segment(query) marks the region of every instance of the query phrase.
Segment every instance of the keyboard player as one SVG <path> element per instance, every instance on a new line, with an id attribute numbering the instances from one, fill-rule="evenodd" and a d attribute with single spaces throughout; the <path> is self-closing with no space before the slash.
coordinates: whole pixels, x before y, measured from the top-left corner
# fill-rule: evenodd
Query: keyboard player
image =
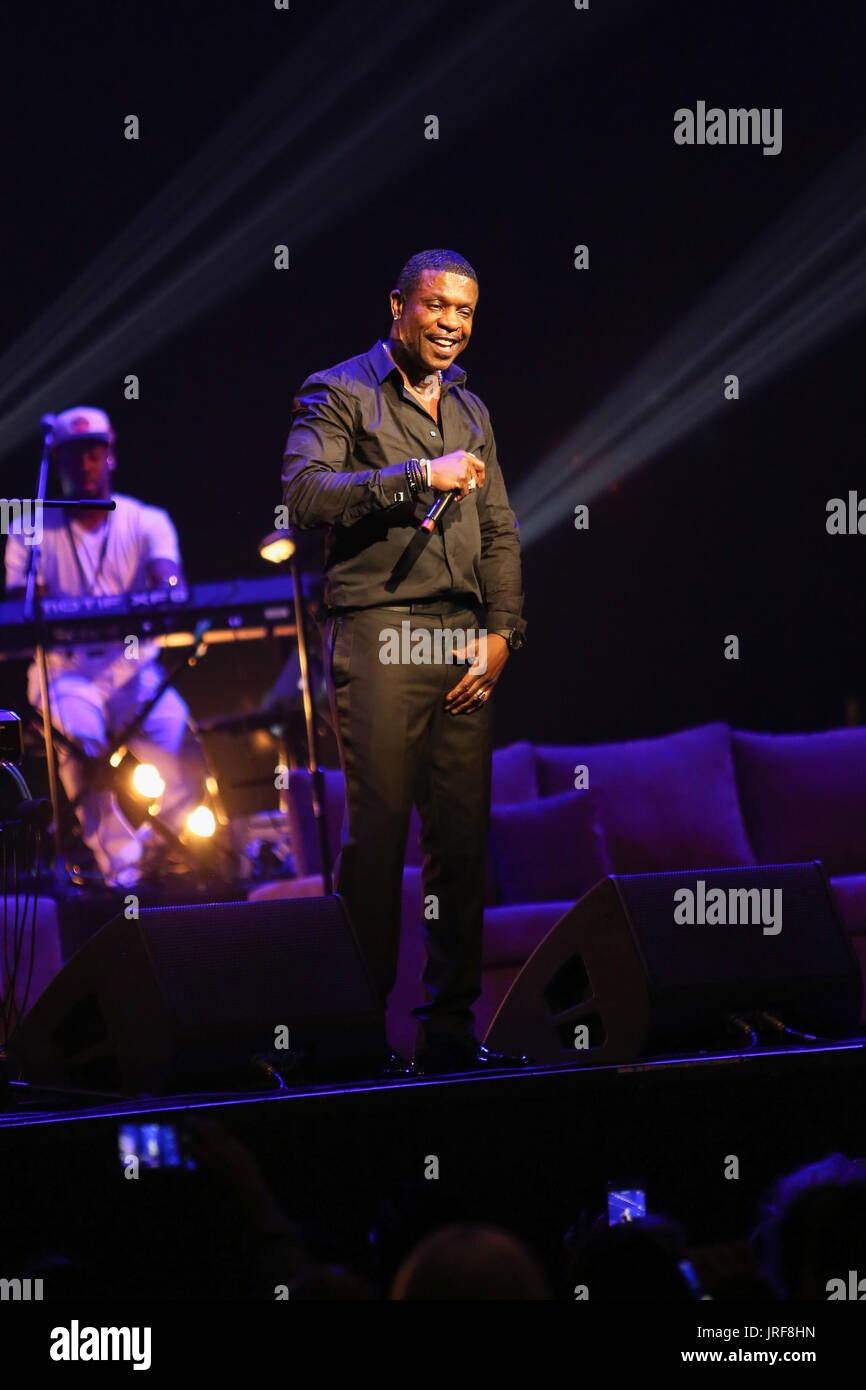
<path id="1" fill-rule="evenodd" d="M 115 435 L 107 414 L 94 407 L 74 407 L 56 416 L 51 447 L 52 462 L 65 496 L 116 501 L 115 511 L 45 509 L 37 580 L 43 597 L 119 594 L 183 580 L 177 535 L 168 513 L 113 490 Z M 108 750 L 112 735 L 124 727 L 154 693 L 162 674 L 157 662 L 159 648 L 150 642 L 123 642 L 100 646 L 63 647 L 46 653 L 53 724 L 93 759 Z M 84 792 L 77 811 L 84 837 L 107 884 L 127 889 L 139 882 L 146 829 L 136 833 L 109 792 L 87 789 L 87 764 L 58 747 L 58 767 L 66 792 L 72 800 Z M 156 766 L 165 784 L 160 817 L 179 833 L 200 789 L 185 782 L 180 755 L 189 712 L 176 690 L 169 688 L 149 713 L 139 733 L 128 745 L 139 760 Z M 5 557 L 7 596 L 24 594 L 29 550 L 19 535 L 8 536 Z M 28 698 L 37 709 L 42 705 L 35 663 L 28 672 Z"/>

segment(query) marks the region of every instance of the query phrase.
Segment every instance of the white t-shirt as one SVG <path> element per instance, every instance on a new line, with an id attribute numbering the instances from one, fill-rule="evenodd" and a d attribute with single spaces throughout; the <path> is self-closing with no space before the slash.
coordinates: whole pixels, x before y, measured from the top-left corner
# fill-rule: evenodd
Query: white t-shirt
<path id="1" fill-rule="evenodd" d="M 67 528 L 63 509 L 49 508 L 43 511 L 43 533 L 37 577 L 49 597 L 117 594 L 149 588 L 147 569 L 149 562 L 162 559 L 181 564 L 176 529 L 165 511 L 119 493 L 113 493 L 116 508 L 100 527 L 90 530 L 71 519 Z M 73 670 L 94 679 L 102 676 L 113 686 L 123 684 L 160 653 L 153 643 L 140 645 L 137 662 L 126 659 L 121 645 L 114 643 L 101 647 L 92 646 L 65 648 L 49 653 L 48 665 L 50 676 Z M 30 549 L 21 536 L 10 534 L 7 539 L 5 560 L 7 590 L 25 586 Z"/>

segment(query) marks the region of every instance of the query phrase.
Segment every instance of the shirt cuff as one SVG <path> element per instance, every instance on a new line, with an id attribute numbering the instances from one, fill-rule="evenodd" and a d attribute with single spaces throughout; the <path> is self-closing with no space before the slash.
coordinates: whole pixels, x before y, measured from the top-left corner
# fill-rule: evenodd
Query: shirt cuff
<path id="1" fill-rule="evenodd" d="M 366 486 L 366 494 L 351 506 L 347 507 L 341 519 L 342 524 L 350 525 L 378 510 L 384 510 L 411 500 L 406 476 L 405 463 L 396 463 L 374 471 Z"/>
<path id="2" fill-rule="evenodd" d="M 379 486 L 384 506 L 391 506 L 411 499 L 406 473 L 406 463 L 402 462 L 386 466 L 378 470 L 380 482 Z"/>
<path id="3" fill-rule="evenodd" d="M 505 630 L 517 630 L 525 637 L 526 631 L 526 621 L 518 615 L 501 609 L 492 609 L 486 615 L 485 627 L 489 633 Z"/>

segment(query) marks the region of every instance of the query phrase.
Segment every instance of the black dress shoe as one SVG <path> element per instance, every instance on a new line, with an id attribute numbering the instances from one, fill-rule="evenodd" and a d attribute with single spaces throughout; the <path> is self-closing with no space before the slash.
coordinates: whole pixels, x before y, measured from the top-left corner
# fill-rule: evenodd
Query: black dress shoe
<path id="1" fill-rule="evenodd" d="M 476 1039 L 470 1038 L 466 1042 L 460 1041 L 415 1049 L 414 1066 L 417 1075 L 435 1075 L 465 1072 L 521 1069 L 534 1065 L 533 1060 L 525 1055 L 493 1053 Z"/>
<path id="2" fill-rule="evenodd" d="M 378 1075 L 380 1080 L 401 1080 L 410 1079 L 418 1075 L 412 1063 L 405 1062 L 399 1055 L 392 1051 L 387 1051 L 381 1071 Z"/>

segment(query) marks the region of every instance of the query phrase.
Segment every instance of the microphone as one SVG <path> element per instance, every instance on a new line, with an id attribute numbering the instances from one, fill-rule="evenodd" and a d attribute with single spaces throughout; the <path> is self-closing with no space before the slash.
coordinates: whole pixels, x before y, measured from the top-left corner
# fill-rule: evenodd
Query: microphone
<path id="1" fill-rule="evenodd" d="M 54 429 L 56 422 L 56 414 L 49 413 L 42 416 L 40 422 L 40 428 L 45 438 L 53 434 Z"/>
<path id="2" fill-rule="evenodd" d="M 434 530 L 436 523 L 453 500 L 456 492 L 452 490 L 440 496 L 431 507 L 421 524 L 421 528 L 430 533 Z"/>

